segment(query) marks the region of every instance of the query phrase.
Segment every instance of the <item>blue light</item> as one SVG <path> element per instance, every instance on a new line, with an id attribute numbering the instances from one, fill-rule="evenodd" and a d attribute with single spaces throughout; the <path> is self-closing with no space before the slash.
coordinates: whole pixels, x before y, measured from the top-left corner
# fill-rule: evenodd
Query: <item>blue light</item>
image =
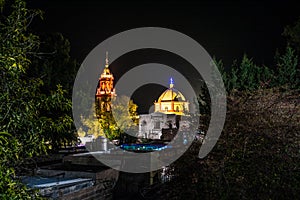
<path id="1" fill-rule="evenodd" d="M 170 80 L 170 84 L 174 84 L 173 78 L 171 76 Z"/>

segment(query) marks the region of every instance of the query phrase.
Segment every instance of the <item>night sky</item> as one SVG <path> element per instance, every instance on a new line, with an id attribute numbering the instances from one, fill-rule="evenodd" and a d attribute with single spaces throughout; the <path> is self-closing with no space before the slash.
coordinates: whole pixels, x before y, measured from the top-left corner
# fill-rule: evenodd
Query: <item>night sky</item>
<path id="1" fill-rule="evenodd" d="M 96 0 L 68 0 L 30 0 L 28 3 L 29 7 L 42 9 L 45 12 L 43 21 L 37 20 L 33 23 L 33 28 L 36 32 L 41 33 L 60 32 L 71 41 L 71 56 L 81 63 L 83 60 L 92 49 L 104 40 L 113 35 L 126 30 L 139 27 L 152 26 L 170 28 L 181 32 L 191 37 L 200 43 L 207 51 L 211 55 L 223 60 L 227 68 L 231 65 L 234 59 L 240 60 L 244 53 L 253 58 L 254 62 L 260 65 L 274 66 L 273 59 L 277 48 L 282 52 L 286 44 L 285 38 L 281 35 L 285 26 L 294 23 L 300 15 L 300 7 L 296 2 L 275 0 L 263 1 L 258 0 L 241 2 L 237 1 L 206 0 L 202 1 L 150 1 L 142 0 L 138 1 L 126 0 L 108 0 L 104 1 Z M 138 52 L 134 55 L 130 54 L 117 60 L 112 64 L 111 68 L 117 80 L 125 72 L 132 67 L 156 59 L 173 60 L 164 64 L 170 64 L 176 67 L 174 63 L 183 64 L 172 55 L 166 55 L 161 59 L 160 54 L 154 51 L 147 54 L 143 51 Z M 154 99 L 165 89 L 161 87 L 154 90 L 152 95 Z M 152 99 L 144 105 L 151 105 Z M 104 59 L 104 55 L 99 55 L 99 59 Z M 143 112 L 148 109 L 142 107 Z M 149 86 L 145 86 L 149 91 Z M 140 98 L 138 94 L 136 98 Z"/>
<path id="2" fill-rule="evenodd" d="M 191 37 L 199 42 L 208 51 L 210 55 L 224 60 L 227 65 L 230 65 L 234 59 L 240 59 L 245 52 L 259 64 L 263 64 L 272 65 L 272 63 L 276 48 L 282 49 L 285 44 L 285 40 L 281 35 L 285 26 L 294 22 L 300 15 L 300 7 L 296 2 L 288 1 L 271 0 L 267 1 L 246 1 L 242 2 L 236 1 L 207 0 L 191 1 L 186 0 L 182 1 L 152 1 L 146 0 L 134 1 L 108 0 L 104 1 L 96 0 L 82 0 L 78 1 L 74 0 L 29 0 L 28 5 L 35 8 L 39 8 L 45 11 L 44 20 L 35 24 L 35 29 L 40 32 L 60 32 L 71 41 L 72 49 L 71 55 L 81 62 L 90 51 L 98 44 L 110 36 L 128 29 L 146 26 L 155 26 L 169 28 L 179 31 Z"/>

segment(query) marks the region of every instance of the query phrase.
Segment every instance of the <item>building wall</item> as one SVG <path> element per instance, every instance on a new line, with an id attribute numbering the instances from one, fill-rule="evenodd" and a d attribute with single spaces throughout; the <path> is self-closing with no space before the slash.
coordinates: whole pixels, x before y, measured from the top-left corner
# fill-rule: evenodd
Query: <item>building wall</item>
<path id="1" fill-rule="evenodd" d="M 176 128 L 176 115 L 172 114 L 168 114 L 160 113 L 157 112 L 155 113 L 140 115 L 139 118 L 139 132 L 138 136 L 141 138 L 156 139 L 160 139 L 160 138 L 162 134 L 162 129 L 175 128 Z"/>
<path id="2" fill-rule="evenodd" d="M 155 112 L 179 112 L 181 113 L 185 111 L 189 111 L 188 102 L 180 102 L 174 101 L 170 102 L 171 101 L 167 102 L 159 102 L 155 103 Z"/>

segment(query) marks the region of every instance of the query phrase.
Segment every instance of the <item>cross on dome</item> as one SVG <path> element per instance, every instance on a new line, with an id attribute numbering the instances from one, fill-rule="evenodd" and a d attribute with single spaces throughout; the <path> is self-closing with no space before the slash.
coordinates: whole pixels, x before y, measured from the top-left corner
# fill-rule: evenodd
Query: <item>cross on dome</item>
<path id="1" fill-rule="evenodd" d="M 170 88 L 173 88 L 174 87 L 174 83 L 173 78 L 170 78 Z"/>

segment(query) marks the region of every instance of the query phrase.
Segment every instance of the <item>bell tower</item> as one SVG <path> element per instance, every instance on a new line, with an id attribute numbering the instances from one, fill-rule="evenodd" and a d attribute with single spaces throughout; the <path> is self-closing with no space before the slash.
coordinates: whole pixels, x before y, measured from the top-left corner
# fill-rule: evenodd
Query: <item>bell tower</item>
<path id="1" fill-rule="evenodd" d="M 111 102 L 112 98 L 116 96 L 115 90 L 113 84 L 114 79 L 113 75 L 110 71 L 109 66 L 108 52 L 106 52 L 105 67 L 102 73 L 99 78 L 99 81 L 96 93 L 96 102 L 98 109 L 100 112 L 101 113 L 106 112 L 110 112 L 111 110 Z"/>

